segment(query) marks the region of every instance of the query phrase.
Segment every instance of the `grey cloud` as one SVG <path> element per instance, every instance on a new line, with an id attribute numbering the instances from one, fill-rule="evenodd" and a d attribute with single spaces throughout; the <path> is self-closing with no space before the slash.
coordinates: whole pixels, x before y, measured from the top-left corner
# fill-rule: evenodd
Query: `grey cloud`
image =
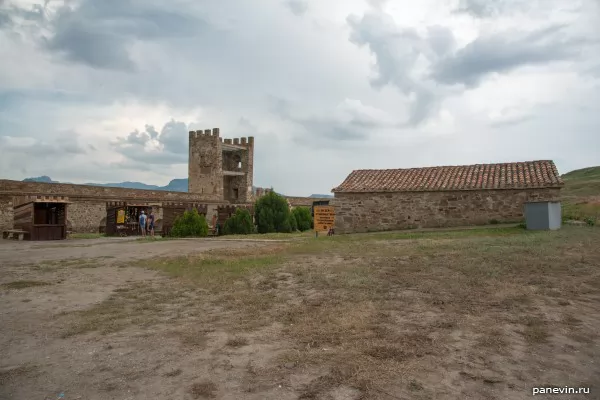
<path id="1" fill-rule="evenodd" d="M 490 125 L 491 127 L 497 129 L 518 125 L 531 120 L 534 117 L 531 115 L 524 115 L 522 116 L 516 117 L 500 121 L 494 122 L 493 121 Z"/>
<path id="2" fill-rule="evenodd" d="M 307 13 L 308 8 L 308 4 L 306 0 L 287 0 L 285 3 L 287 7 L 291 10 L 292 13 L 298 16 L 302 16 Z"/>
<path id="3" fill-rule="evenodd" d="M 521 33 L 514 36 L 500 35 L 480 37 L 455 53 L 454 55 L 441 59 L 433 68 L 432 76 L 436 81 L 446 84 L 464 84 L 470 87 L 477 86 L 486 75 L 496 72 L 500 73 L 509 71 L 527 65 L 544 64 L 572 59 L 578 55 L 580 49 L 575 41 L 563 39 L 560 34 L 563 27 L 558 25 L 528 33 Z"/>
<path id="4" fill-rule="evenodd" d="M 327 141 L 337 146 L 342 143 L 366 141 L 379 129 L 396 128 L 400 125 L 390 121 L 386 121 L 385 114 L 380 117 L 371 115 L 362 104 L 353 102 L 346 102 L 336 109 L 331 111 L 326 115 L 295 116 L 290 110 L 294 108 L 293 104 L 283 99 L 275 99 L 273 111 L 281 118 L 292 123 L 300 128 L 294 135 L 294 140 L 298 143 L 311 143 L 318 139 L 320 143 Z"/>
<path id="5" fill-rule="evenodd" d="M 150 125 L 146 125 L 145 128 L 149 135 L 151 139 L 157 139 L 159 135 L 159 134 L 155 129 L 154 127 Z"/>
<path id="6" fill-rule="evenodd" d="M 12 26 L 12 19 L 8 12 L 5 10 L 0 9 L 0 29 L 6 28 Z"/>
<path id="7" fill-rule="evenodd" d="M 85 154 L 88 152 L 72 139 L 62 138 L 57 139 L 55 142 L 51 143 L 37 140 L 33 140 L 29 143 L 14 143 L 6 137 L 0 137 L 0 141 L 3 151 L 9 153 L 29 156 L 33 156 L 37 159 L 46 159 L 53 158 L 67 154 L 72 156 Z"/>
<path id="8" fill-rule="evenodd" d="M 562 0 L 460 0 L 457 7 L 454 10 L 455 13 L 464 13 L 476 18 L 485 19 L 492 19 L 497 17 L 521 13 L 525 13 L 531 15 L 536 14 L 540 16 L 558 9 L 569 12 L 578 12 L 581 6 L 575 2 L 565 2 Z"/>
<path id="9" fill-rule="evenodd" d="M 407 125 L 418 125 L 439 111 L 442 102 L 454 85 L 461 84 L 470 88 L 478 86 L 487 75 L 494 73 L 506 73 L 523 66 L 534 65 L 546 65 L 558 61 L 576 60 L 584 49 L 597 44 L 593 39 L 583 39 L 569 34 L 568 26 L 557 24 L 527 32 L 505 32 L 481 36 L 458 50 L 453 33 L 447 28 L 439 26 L 429 26 L 423 36 L 415 30 L 399 27 L 389 15 L 379 10 L 371 10 L 361 17 L 349 16 L 347 22 L 351 30 L 350 41 L 358 46 L 367 46 L 376 59 L 376 77 L 370 81 L 373 87 L 378 88 L 388 85 L 394 86 L 411 101 L 409 106 L 410 114 Z M 486 2 L 472 4 L 487 7 Z"/>
<path id="10" fill-rule="evenodd" d="M 455 11 L 458 12 L 467 13 L 480 18 L 493 16 L 499 14 L 502 8 L 504 3 L 502 1 L 484 0 L 460 0 L 459 5 Z"/>
<path id="11" fill-rule="evenodd" d="M 154 164 L 177 164 L 187 162 L 188 150 L 188 128 L 186 124 L 182 122 L 172 120 L 165 123 L 159 134 L 153 126 L 149 125 L 145 125 L 145 130 L 141 132 L 138 130 L 131 132 L 125 137 L 121 137 L 111 143 L 114 149 L 131 161 Z M 150 151 L 146 149 L 146 145 L 154 140 L 162 147 L 154 151 Z"/>
<path id="12" fill-rule="evenodd" d="M 431 84 L 415 76 L 414 69 L 420 56 L 424 54 L 432 63 L 453 49 L 454 43 L 452 32 L 444 28 L 438 27 L 431 27 L 426 38 L 420 37 L 415 29 L 400 29 L 389 15 L 379 12 L 369 12 L 361 18 L 354 16 L 349 16 L 347 22 L 352 31 L 350 41 L 359 46 L 368 46 L 369 50 L 376 56 L 378 76 L 371 81 L 372 85 L 377 88 L 390 84 L 395 86 L 405 95 L 414 97 L 410 107 L 411 111 L 408 125 L 418 125 L 424 121 L 439 108 L 438 95 L 434 92 Z"/>
<path id="13" fill-rule="evenodd" d="M 172 120 L 164 125 L 158 138 L 159 142 L 163 145 L 166 151 L 179 154 L 188 154 L 188 128 L 185 123 Z"/>
<path id="14" fill-rule="evenodd" d="M 141 146 L 120 146 L 115 149 L 129 160 L 146 164 L 158 164 L 162 165 L 187 163 L 187 155 L 173 153 L 162 151 L 145 151 Z"/>
<path id="15" fill-rule="evenodd" d="M 148 172 L 153 171 L 152 164 L 138 160 L 135 161 L 127 159 L 128 160 L 116 162 L 111 162 L 109 165 L 110 168 L 113 168 L 127 170 L 141 171 Z"/>
<path id="16" fill-rule="evenodd" d="M 149 133 L 145 132 L 140 132 L 137 130 L 133 132 L 130 132 L 128 136 L 124 139 L 120 139 L 119 142 L 126 144 L 137 145 L 143 146 L 150 141 L 151 137 Z"/>
<path id="17" fill-rule="evenodd" d="M 130 55 L 130 48 L 137 41 L 148 41 L 181 37 L 190 37 L 200 34 L 208 25 L 206 21 L 181 11 L 173 11 L 176 7 L 167 7 L 156 2 L 131 0 L 106 0 L 100 1 L 84 0 L 75 7 L 63 6 L 47 21 L 46 27 L 53 33 L 48 37 L 42 37 L 42 43 L 45 48 L 63 55 L 69 60 L 85 64 L 95 68 L 122 70 L 128 71 L 134 70 L 136 66 Z M 32 11 L 36 15 L 42 15 L 43 10 L 40 6 Z"/>

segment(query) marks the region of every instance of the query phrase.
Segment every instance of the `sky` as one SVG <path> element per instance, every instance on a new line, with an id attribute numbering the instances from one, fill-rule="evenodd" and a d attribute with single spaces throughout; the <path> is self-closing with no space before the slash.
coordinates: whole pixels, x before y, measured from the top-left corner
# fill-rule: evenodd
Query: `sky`
<path id="1" fill-rule="evenodd" d="M 382 169 L 554 159 L 560 173 L 600 164 L 600 0 L 266 0 L 172 1 L 144 0 L 0 0 L 0 178 L 17 180 L 46 174 L 55 180 L 72 183 L 137 181 L 164 186 L 173 178 L 187 178 L 188 130 L 219 128 L 223 138 L 255 136 L 254 184 L 290 195 L 329 194 L 353 169 Z"/>

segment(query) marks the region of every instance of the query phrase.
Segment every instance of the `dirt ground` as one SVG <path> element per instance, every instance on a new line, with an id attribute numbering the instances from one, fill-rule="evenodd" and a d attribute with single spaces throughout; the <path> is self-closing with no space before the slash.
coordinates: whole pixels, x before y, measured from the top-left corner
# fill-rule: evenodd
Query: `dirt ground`
<path id="1" fill-rule="evenodd" d="M 600 390 L 600 269 L 600 228 L 569 227 L 557 232 L 530 233 L 516 229 L 476 230 L 461 232 L 340 236 L 287 243 L 201 240 L 143 242 L 126 239 L 93 239 L 51 243 L 0 241 L 0 399 L 434 399 L 531 399 L 533 387 L 590 388 L 590 395 L 535 395 L 551 399 L 597 398 Z"/>

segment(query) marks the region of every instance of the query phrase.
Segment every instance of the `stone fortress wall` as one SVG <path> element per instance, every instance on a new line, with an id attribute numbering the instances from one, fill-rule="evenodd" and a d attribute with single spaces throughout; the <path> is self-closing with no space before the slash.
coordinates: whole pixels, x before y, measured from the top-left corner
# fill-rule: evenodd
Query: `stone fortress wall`
<path id="1" fill-rule="evenodd" d="M 18 196 L 28 195 L 39 196 L 43 195 L 64 196 L 72 203 L 68 205 L 68 224 L 71 231 L 75 232 L 98 233 L 101 226 L 105 226 L 106 212 L 106 203 L 110 201 L 147 202 L 155 204 L 159 207 L 165 202 L 200 202 L 211 206 L 215 208 L 224 202 L 207 199 L 201 195 L 192 193 L 145 190 L 70 184 L 26 182 L 7 180 L 0 180 L 0 230 L 13 229 L 13 199 Z"/>

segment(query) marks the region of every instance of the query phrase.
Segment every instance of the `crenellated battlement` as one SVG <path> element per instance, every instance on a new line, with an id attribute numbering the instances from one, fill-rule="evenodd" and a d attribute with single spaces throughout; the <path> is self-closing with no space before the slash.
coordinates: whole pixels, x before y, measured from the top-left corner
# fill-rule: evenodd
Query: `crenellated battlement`
<path id="1" fill-rule="evenodd" d="M 254 143 L 254 137 L 250 136 L 251 137 L 245 137 L 228 139 L 224 139 L 223 142 L 225 144 L 229 144 L 247 147 L 253 147 Z"/>
<path id="2" fill-rule="evenodd" d="M 213 128 L 212 130 L 210 129 L 201 130 L 193 131 L 189 131 L 189 138 L 192 139 L 196 139 L 204 137 L 216 137 L 214 138 L 220 137 L 220 129 L 218 128 Z"/>

